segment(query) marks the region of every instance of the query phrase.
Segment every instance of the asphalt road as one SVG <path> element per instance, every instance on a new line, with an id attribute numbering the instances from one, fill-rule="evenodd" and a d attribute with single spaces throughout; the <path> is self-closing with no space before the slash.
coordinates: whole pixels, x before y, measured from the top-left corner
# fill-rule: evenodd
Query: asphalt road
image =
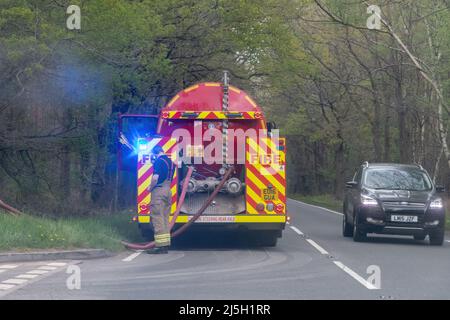
<path id="1" fill-rule="evenodd" d="M 192 239 L 183 245 L 179 245 L 167 255 L 150 255 L 142 253 L 125 252 L 112 258 L 84 261 L 63 261 L 7 264 L 0 265 L 0 299 L 251 299 L 450 299 L 450 241 L 446 241 L 443 247 L 429 246 L 427 241 L 415 241 L 407 237 L 375 237 L 364 243 L 356 243 L 352 240 L 341 236 L 341 214 L 291 200 L 287 204 L 292 218 L 277 246 L 273 248 L 251 248 L 227 234 L 217 236 L 210 234 L 206 238 Z M 79 266 L 81 288 L 68 289 L 67 282 L 72 273 L 66 273 L 71 265 Z"/>

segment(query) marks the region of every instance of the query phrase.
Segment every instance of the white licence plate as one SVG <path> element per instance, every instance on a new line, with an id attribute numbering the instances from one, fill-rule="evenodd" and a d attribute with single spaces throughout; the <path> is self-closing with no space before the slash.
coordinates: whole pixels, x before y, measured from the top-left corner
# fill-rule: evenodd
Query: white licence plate
<path id="1" fill-rule="evenodd" d="M 394 222 L 398 222 L 413 223 L 418 222 L 418 216 L 399 215 L 391 215 L 391 221 Z"/>

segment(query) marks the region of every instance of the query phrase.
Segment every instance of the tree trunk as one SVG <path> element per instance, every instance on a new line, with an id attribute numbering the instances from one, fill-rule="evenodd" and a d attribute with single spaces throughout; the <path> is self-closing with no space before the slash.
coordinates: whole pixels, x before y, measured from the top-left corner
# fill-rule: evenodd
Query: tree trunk
<path id="1" fill-rule="evenodd" d="M 344 147 L 344 143 L 341 139 L 341 142 L 340 142 L 335 150 L 335 172 L 336 176 L 335 179 L 335 184 L 334 188 L 335 192 L 335 197 L 339 199 L 343 198 L 344 173 L 344 153 L 345 149 Z"/>

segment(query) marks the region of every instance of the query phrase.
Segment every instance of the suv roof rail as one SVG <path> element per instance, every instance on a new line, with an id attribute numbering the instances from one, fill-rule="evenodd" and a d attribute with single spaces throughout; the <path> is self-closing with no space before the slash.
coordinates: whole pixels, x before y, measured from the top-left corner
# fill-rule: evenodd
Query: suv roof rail
<path id="1" fill-rule="evenodd" d="M 364 161 L 363 164 L 364 167 L 368 167 L 369 166 L 369 162 L 368 161 Z"/>

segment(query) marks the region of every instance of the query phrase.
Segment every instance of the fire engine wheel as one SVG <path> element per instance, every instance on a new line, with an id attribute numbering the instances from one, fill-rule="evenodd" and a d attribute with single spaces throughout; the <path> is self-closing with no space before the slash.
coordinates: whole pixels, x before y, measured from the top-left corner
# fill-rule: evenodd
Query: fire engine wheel
<path id="1" fill-rule="evenodd" d="M 142 226 L 138 229 L 140 229 L 141 236 L 146 240 L 144 241 L 152 241 L 154 238 L 154 233 L 151 227 L 142 227 Z"/>
<path id="2" fill-rule="evenodd" d="M 256 231 L 258 232 L 254 232 L 253 236 L 251 238 L 251 244 L 254 245 L 262 247 L 275 247 L 277 244 L 278 236 L 278 232 L 276 231 Z"/>

